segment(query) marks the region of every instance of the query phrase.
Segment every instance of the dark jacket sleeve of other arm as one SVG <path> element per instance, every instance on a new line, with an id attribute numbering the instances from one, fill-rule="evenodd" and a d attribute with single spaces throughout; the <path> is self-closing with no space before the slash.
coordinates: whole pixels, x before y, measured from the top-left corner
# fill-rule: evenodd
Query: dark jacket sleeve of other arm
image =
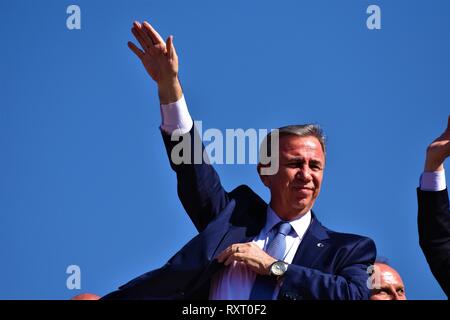
<path id="1" fill-rule="evenodd" d="M 177 178 L 177 192 L 183 206 L 196 228 L 199 232 L 203 231 L 207 226 L 222 210 L 230 201 L 229 196 L 221 184 L 220 178 L 212 165 L 205 163 L 203 159 L 204 147 L 197 130 L 193 127 L 188 133 L 180 136 L 178 141 L 172 141 L 170 135 L 161 130 L 162 135 L 171 167 L 175 171 Z M 184 147 L 189 147 L 190 154 L 187 158 L 191 163 L 175 164 L 172 160 L 172 153 L 176 144 L 184 142 Z M 183 156 L 183 152 L 187 152 L 187 150 L 181 150 L 176 149 L 176 156 Z M 199 153 L 194 157 L 194 152 Z M 194 146 L 195 142 L 198 145 Z"/>
<path id="2" fill-rule="evenodd" d="M 419 242 L 422 249 L 433 274 L 448 297 L 450 296 L 450 218 L 448 192 L 447 189 L 440 191 L 423 191 L 417 188 L 418 202 L 418 218 Z"/>

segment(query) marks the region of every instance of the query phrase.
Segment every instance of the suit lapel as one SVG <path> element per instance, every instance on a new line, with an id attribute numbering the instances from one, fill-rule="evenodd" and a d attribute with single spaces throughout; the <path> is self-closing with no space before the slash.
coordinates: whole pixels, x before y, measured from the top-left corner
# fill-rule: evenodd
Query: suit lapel
<path id="1" fill-rule="evenodd" d="M 218 255 L 225 249 L 229 246 L 236 243 L 242 243 L 249 242 L 256 237 L 264 226 L 266 221 L 266 215 L 267 205 L 257 208 L 258 212 L 254 212 L 253 214 L 243 216 L 245 219 L 239 218 L 232 218 L 229 224 L 228 230 L 222 239 L 213 256 L 214 259 Z"/>
<path id="2" fill-rule="evenodd" d="M 327 245 L 326 241 L 329 237 L 326 230 L 320 223 L 313 212 L 312 214 L 312 219 L 311 223 L 304 236 L 299 246 L 292 262 L 293 264 L 300 265 L 306 267 L 312 267 L 315 263 L 320 257 L 323 251 L 323 247 Z"/>

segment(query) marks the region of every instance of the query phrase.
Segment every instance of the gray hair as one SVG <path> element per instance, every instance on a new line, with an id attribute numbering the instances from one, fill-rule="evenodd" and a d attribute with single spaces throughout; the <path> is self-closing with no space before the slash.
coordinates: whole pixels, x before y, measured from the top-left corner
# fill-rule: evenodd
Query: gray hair
<path id="1" fill-rule="evenodd" d="M 319 125 L 315 124 L 305 124 L 303 125 L 290 125 L 281 127 L 277 129 L 279 138 L 286 136 L 290 136 L 307 137 L 312 136 L 317 138 L 321 145 L 324 155 L 326 155 L 326 138 L 322 129 Z M 270 132 L 264 139 L 261 145 L 260 152 L 260 158 L 264 157 L 262 156 L 263 149 L 267 148 L 266 156 L 271 156 L 271 142 L 272 132 Z"/>

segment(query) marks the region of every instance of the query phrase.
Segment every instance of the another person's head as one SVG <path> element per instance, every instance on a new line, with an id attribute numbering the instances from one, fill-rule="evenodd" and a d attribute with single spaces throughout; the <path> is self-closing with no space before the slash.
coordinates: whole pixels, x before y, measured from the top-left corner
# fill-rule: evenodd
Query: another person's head
<path id="1" fill-rule="evenodd" d="M 262 182 L 270 189 L 271 197 L 270 206 L 285 220 L 292 220 L 304 214 L 312 208 L 316 199 L 319 195 L 323 178 L 323 172 L 325 165 L 325 139 L 320 126 L 308 124 L 310 125 L 295 125 L 283 127 L 278 129 L 278 151 L 278 170 L 273 174 L 263 174 L 262 169 L 270 166 L 277 155 L 271 148 L 275 145 L 271 144 L 276 139 L 277 135 L 270 133 L 262 144 L 262 151 L 265 146 L 268 148 L 264 152 L 272 162 L 266 165 L 261 164 L 261 159 L 263 155 L 263 151 L 260 152 L 260 162 L 258 165 L 258 169 Z"/>
<path id="2" fill-rule="evenodd" d="M 385 263 L 376 262 L 374 266 L 374 271 L 373 278 L 378 282 L 371 291 L 371 295 L 370 300 L 406 300 L 406 297 L 404 284 L 398 272 L 394 269 Z"/>
<path id="3" fill-rule="evenodd" d="M 99 300 L 101 297 L 97 295 L 89 293 L 84 293 L 73 297 L 71 300 Z"/>

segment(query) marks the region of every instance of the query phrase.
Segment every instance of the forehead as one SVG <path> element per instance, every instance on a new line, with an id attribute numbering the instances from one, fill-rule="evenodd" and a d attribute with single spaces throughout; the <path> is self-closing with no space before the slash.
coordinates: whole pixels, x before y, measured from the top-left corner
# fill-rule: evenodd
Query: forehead
<path id="1" fill-rule="evenodd" d="M 324 155 L 322 147 L 319 140 L 313 136 L 309 136 L 303 137 L 292 135 L 288 135 L 286 136 L 282 136 L 279 141 L 280 153 L 285 156 L 292 157 L 296 156 L 305 157 L 310 157 L 317 158 L 320 160 L 324 160 Z"/>
<path id="2" fill-rule="evenodd" d="M 403 283 L 398 273 L 394 270 L 388 267 L 380 267 L 381 278 L 381 282 L 384 284 L 395 285 L 403 285 Z"/>

